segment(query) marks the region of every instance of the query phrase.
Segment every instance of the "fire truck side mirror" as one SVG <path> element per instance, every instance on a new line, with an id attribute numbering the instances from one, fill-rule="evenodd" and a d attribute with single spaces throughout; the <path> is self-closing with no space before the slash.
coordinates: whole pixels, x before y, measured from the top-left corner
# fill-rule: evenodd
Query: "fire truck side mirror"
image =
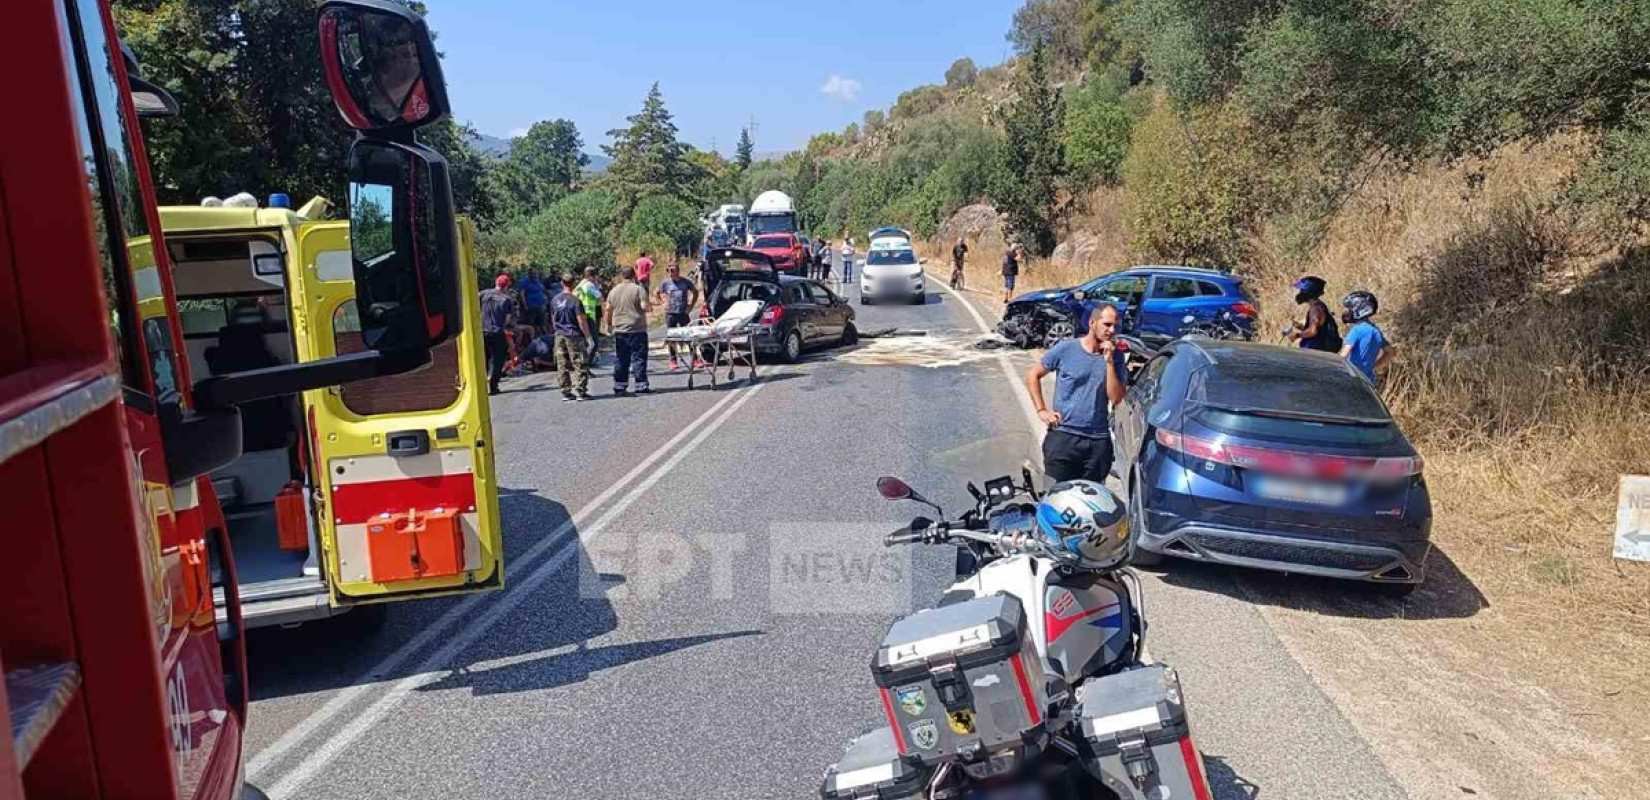
<path id="1" fill-rule="evenodd" d="M 326 0 L 319 9 L 318 30 L 325 77 L 337 108 L 349 126 L 359 131 L 385 133 L 406 131 L 440 120 L 450 111 L 439 59 L 427 26 L 422 17 L 404 5 L 388 0 Z"/>
<path id="2" fill-rule="evenodd" d="M 380 352 L 426 350 L 456 335 L 462 326 L 456 233 L 447 163 L 440 155 L 419 145 L 360 138 L 352 146 L 348 165 L 350 234 L 361 332 L 367 345 Z"/>

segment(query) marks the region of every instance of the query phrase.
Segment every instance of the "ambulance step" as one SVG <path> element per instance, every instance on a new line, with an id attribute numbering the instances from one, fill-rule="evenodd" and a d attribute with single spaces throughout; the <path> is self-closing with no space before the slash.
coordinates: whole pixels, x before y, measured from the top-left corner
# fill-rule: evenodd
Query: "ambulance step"
<path id="1" fill-rule="evenodd" d="M 81 683 L 80 669 L 73 663 L 53 663 L 6 670 L 4 674 L 5 691 L 10 710 L 13 747 L 19 771 L 25 767 L 73 698 Z"/>

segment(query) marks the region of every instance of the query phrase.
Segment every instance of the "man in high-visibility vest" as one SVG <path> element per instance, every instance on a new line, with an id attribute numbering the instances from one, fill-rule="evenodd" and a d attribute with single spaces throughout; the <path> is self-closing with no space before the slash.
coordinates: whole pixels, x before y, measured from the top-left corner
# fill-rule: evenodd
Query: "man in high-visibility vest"
<path id="1" fill-rule="evenodd" d="M 590 340 L 588 361 L 593 362 L 599 349 L 599 343 L 602 302 L 602 292 L 597 280 L 597 273 L 595 267 L 585 267 L 583 280 L 575 287 L 574 292 L 590 321 Z"/>

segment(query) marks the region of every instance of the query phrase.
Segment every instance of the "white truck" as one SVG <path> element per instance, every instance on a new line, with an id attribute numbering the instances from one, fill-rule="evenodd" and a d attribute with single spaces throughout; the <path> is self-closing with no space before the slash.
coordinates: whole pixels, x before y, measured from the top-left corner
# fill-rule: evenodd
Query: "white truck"
<path id="1" fill-rule="evenodd" d="M 792 198 L 783 192 L 771 190 L 763 192 L 757 196 L 746 213 L 748 222 L 747 229 L 747 244 L 754 242 L 755 238 L 767 234 L 786 233 L 795 234 L 799 232 L 796 214 Z"/>

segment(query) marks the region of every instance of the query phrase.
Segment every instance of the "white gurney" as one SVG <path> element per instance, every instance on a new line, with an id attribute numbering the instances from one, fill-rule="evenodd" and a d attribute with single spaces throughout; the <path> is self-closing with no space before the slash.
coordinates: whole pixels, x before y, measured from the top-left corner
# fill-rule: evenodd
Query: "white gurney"
<path id="1" fill-rule="evenodd" d="M 712 323 L 668 328 L 665 337 L 667 344 L 686 345 L 689 351 L 689 364 L 688 387 L 693 388 L 695 375 L 699 370 L 699 355 L 708 352 L 709 358 L 704 359 L 704 366 L 709 372 L 712 386 L 716 385 L 716 369 L 725 362 L 729 368 L 728 380 L 733 380 L 737 365 L 748 366 L 751 381 L 756 377 L 755 337 L 761 327 L 755 322 L 764 304 L 759 300 L 741 300 L 731 306 Z"/>

